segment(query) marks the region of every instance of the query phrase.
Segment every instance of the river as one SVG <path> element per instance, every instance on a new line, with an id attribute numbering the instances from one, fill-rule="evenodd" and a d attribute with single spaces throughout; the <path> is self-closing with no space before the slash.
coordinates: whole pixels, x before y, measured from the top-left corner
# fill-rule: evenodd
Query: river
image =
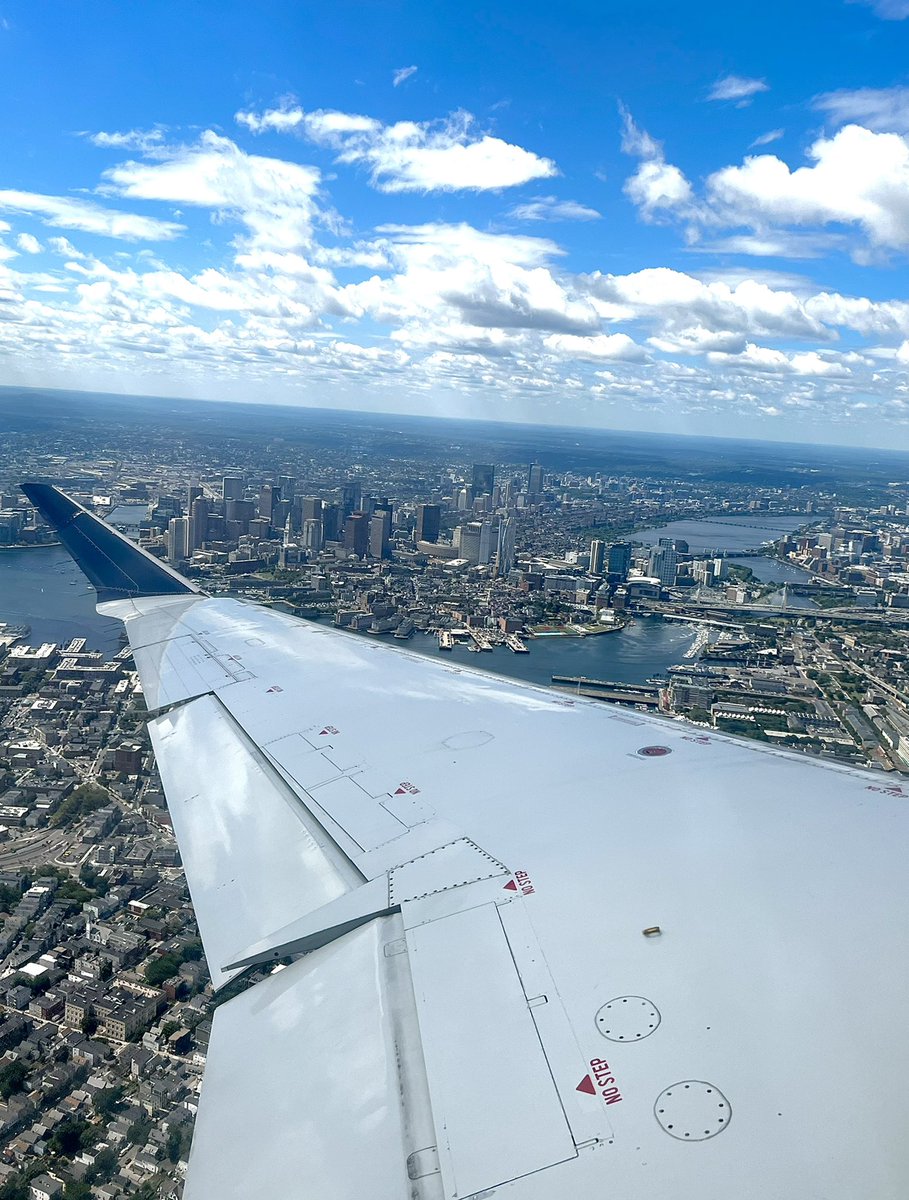
<path id="1" fill-rule="evenodd" d="M 730 554 L 755 549 L 767 542 L 775 541 L 783 535 L 794 531 L 811 518 L 805 513 L 790 514 L 764 514 L 752 517 L 740 515 L 702 520 L 678 520 L 657 528 L 641 530 L 631 535 L 631 540 L 650 545 L 656 544 L 660 538 L 683 539 L 688 542 L 691 553 L 701 554 L 713 552 Z"/>
<path id="2" fill-rule="evenodd" d="M 545 637 L 529 640 L 530 654 L 518 655 L 501 646 L 490 652 L 472 653 L 460 645 L 450 652 L 438 652 L 436 638 L 416 633 L 404 646 L 444 661 L 456 660 L 462 664 L 537 683 L 548 684 L 552 674 L 577 675 L 637 684 L 681 661 L 695 637 L 694 626 L 643 618 L 618 632 L 581 638 Z M 89 646 L 112 656 L 120 647 L 121 622 L 100 616 L 95 610 L 95 593 L 62 546 L 0 552 L 0 622 L 31 625 L 31 643 L 47 641 L 64 642 L 81 635 L 87 638 Z M 403 645 L 387 637 L 386 644 Z"/>

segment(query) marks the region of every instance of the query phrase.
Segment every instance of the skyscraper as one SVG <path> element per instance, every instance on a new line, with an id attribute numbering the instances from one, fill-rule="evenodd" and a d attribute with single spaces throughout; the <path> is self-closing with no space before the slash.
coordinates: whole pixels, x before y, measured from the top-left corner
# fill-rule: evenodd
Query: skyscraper
<path id="1" fill-rule="evenodd" d="M 292 502 L 295 496 L 296 478 L 289 475 L 281 475 L 278 482 L 282 499 Z"/>
<path id="2" fill-rule="evenodd" d="M 622 582 L 626 579 L 631 565 L 632 555 L 632 548 L 630 543 L 624 542 L 613 543 L 609 548 L 607 563 L 607 574 L 617 576 Z"/>
<path id="3" fill-rule="evenodd" d="M 494 559 L 498 544 L 498 521 L 486 519 L 480 523 L 479 547 L 478 546 L 478 565 L 487 565 Z"/>
<path id="4" fill-rule="evenodd" d="M 323 532 L 322 521 L 318 519 L 304 519 L 302 527 L 302 543 L 304 548 L 312 552 L 317 553 L 322 549 L 322 544 Z"/>
<path id="5" fill-rule="evenodd" d="M 189 520 L 189 546 L 191 550 L 199 548 L 207 538 L 208 532 L 209 505 L 207 499 L 200 495 L 193 500 Z"/>
<path id="6" fill-rule="evenodd" d="M 190 484 L 187 489 L 187 514 L 191 513 L 193 501 L 198 497 L 203 496 L 203 490 L 197 481 Z"/>
<path id="7" fill-rule="evenodd" d="M 439 538 L 441 515 L 441 506 L 437 504 L 420 504 L 417 508 L 415 538 L 418 542 L 423 541 L 437 544 Z"/>
<path id="8" fill-rule="evenodd" d="M 651 549 L 649 561 L 649 575 L 658 578 L 663 586 L 668 587 L 675 585 L 678 567 L 678 556 L 672 543 L 671 539 L 660 539 L 659 545 Z"/>
<path id="9" fill-rule="evenodd" d="M 474 497 L 491 494 L 494 486 L 495 470 L 494 464 L 474 464 L 472 472 L 472 485 Z"/>
<path id="10" fill-rule="evenodd" d="M 302 497 L 302 520 L 321 520 L 322 516 L 322 501 L 319 497 Z"/>
<path id="11" fill-rule="evenodd" d="M 543 490 L 543 467 L 538 464 L 531 464 L 529 468 L 528 477 L 528 485 L 527 490 L 529 495 L 539 495 Z"/>
<path id="12" fill-rule="evenodd" d="M 369 515 L 363 512 L 354 512 L 346 519 L 344 527 L 344 548 L 350 553 L 363 557 L 367 554 L 369 547 Z"/>
<path id="13" fill-rule="evenodd" d="M 516 519 L 510 515 L 499 518 L 498 543 L 496 557 L 496 575 L 500 577 L 507 576 L 514 566 L 515 552 Z"/>
<path id="14" fill-rule="evenodd" d="M 341 504 L 343 515 L 345 520 L 353 513 L 360 510 L 362 495 L 361 485 L 357 482 L 344 485 L 341 490 Z"/>
<path id="15" fill-rule="evenodd" d="M 258 514 L 260 518 L 267 520 L 271 524 L 273 517 L 275 504 L 281 497 L 280 487 L 275 484 L 269 483 L 263 485 L 260 491 L 259 506 Z"/>
<path id="16" fill-rule="evenodd" d="M 224 476 L 222 482 L 222 496 L 225 502 L 232 500 L 239 500 L 243 498 L 244 490 L 244 484 L 242 478 L 235 476 Z"/>
<path id="17" fill-rule="evenodd" d="M 190 520 L 186 517 L 176 517 L 169 521 L 167 536 L 167 554 L 170 564 L 177 564 L 188 557 L 189 551 L 189 532 Z"/>
<path id="18" fill-rule="evenodd" d="M 391 512 L 387 509 L 377 509 L 370 518 L 369 529 L 369 553 L 373 558 L 383 559 L 389 556 L 389 542 L 391 527 Z"/>
<path id="19" fill-rule="evenodd" d="M 600 574 L 603 572 L 605 549 L 605 543 L 599 539 L 592 539 L 590 546 L 590 558 L 589 569 L 592 574 Z"/>

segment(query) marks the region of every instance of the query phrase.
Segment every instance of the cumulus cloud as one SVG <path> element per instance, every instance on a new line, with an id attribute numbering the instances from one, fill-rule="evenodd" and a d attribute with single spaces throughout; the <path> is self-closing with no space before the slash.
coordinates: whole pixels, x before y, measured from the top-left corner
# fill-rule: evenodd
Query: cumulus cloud
<path id="1" fill-rule="evenodd" d="M 95 147 L 123 150 L 136 150 L 144 153 L 152 150 L 163 143 L 165 135 L 164 127 L 156 127 L 151 130 L 135 130 L 115 132 L 100 131 L 86 135 Z"/>
<path id="2" fill-rule="evenodd" d="M 509 211 L 508 215 L 516 220 L 531 221 L 587 221 L 599 219 L 601 215 L 597 210 L 573 200 L 560 200 L 553 196 L 542 196 L 516 206 Z"/>
<path id="3" fill-rule="evenodd" d="M 473 115 L 461 111 L 435 122 L 402 121 L 389 125 L 363 115 L 327 110 L 308 111 L 286 104 L 263 113 L 238 112 L 235 119 L 255 134 L 267 131 L 296 132 L 316 144 L 336 151 L 336 162 L 367 167 L 373 187 L 386 192 L 423 191 L 500 190 L 558 174 L 555 162 L 489 134 L 475 131 Z"/>
<path id="4" fill-rule="evenodd" d="M 235 219 L 247 227 L 255 244 L 275 248 L 291 249 L 311 243 L 313 223 L 318 213 L 317 198 L 321 174 L 316 168 L 269 157 L 245 154 L 232 140 L 208 130 L 194 145 L 159 148 L 152 161 L 128 161 L 104 172 L 109 189 L 128 198 L 176 203 L 211 209 L 223 218 Z"/>
<path id="5" fill-rule="evenodd" d="M 0 210 L 30 214 L 38 217 L 45 225 L 79 231 L 129 241 L 169 241 L 181 235 L 185 227 L 174 222 L 105 208 L 93 202 L 69 197 L 54 196 L 3 188 L 0 192 Z"/>
<path id="6" fill-rule="evenodd" d="M 691 185 L 679 168 L 666 162 L 662 145 L 636 124 L 628 110 L 620 106 L 623 124 L 622 143 L 623 152 L 642 160 L 638 170 L 625 183 L 624 190 L 646 221 L 656 221 L 667 214 L 680 215 L 690 210 L 693 202 L 693 191 Z"/>
<path id="7" fill-rule="evenodd" d="M 708 93 L 707 99 L 714 101 L 737 101 L 737 107 L 744 107 L 751 103 L 755 95 L 769 90 L 768 84 L 762 79 L 742 77 L 732 74 L 717 80 Z"/>
<path id="8" fill-rule="evenodd" d="M 418 71 L 418 67 L 414 65 L 409 66 L 397 69 L 393 72 L 393 86 L 398 87 Z"/>
<path id="9" fill-rule="evenodd" d="M 38 239 L 29 233 L 20 233 L 15 241 L 20 251 L 30 254 L 40 254 L 43 248 Z"/>
<path id="10" fill-rule="evenodd" d="M 546 337 L 544 343 L 547 349 L 570 358 L 593 361 L 611 360 L 633 362 L 644 362 L 647 357 L 646 351 L 625 333 L 616 334 L 597 334 L 587 337 L 570 334 L 554 334 Z"/>
<path id="11" fill-rule="evenodd" d="M 708 198 L 715 216 L 724 223 L 756 227 L 778 225 L 849 225 L 861 228 L 871 244 L 892 250 L 909 246 L 909 144 L 897 134 L 877 133 L 856 125 L 847 125 L 830 138 L 819 138 L 806 152 L 813 165 L 793 169 L 774 155 L 748 157 L 742 166 L 730 166 L 712 174 L 707 181 Z"/>
<path id="12" fill-rule="evenodd" d="M 896 86 L 888 88 L 841 89 L 816 96 L 811 105 L 818 111 L 825 112 L 836 126 L 854 122 L 874 131 L 905 133 L 909 132 L 909 87 Z"/>

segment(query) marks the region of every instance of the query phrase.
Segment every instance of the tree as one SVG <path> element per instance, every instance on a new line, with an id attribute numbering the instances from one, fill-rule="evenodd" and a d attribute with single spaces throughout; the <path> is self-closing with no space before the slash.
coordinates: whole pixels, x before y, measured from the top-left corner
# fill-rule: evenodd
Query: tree
<path id="1" fill-rule="evenodd" d="M 88 1011 L 82 1019 L 80 1026 L 81 1032 L 90 1038 L 97 1031 L 98 1025 L 98 1020 L 94 1012 Z"/>
<path id="2" fill-rule="evenodd" d="M 69 1120 L 61 1123 L 57 1128 L 49 1140 L 48 1146 L 52 1153 L 58 1155 L 66 1157 L 72 1157 L 92 1144 L 96 1132 L 94 1128 L 88 1121 L 80 1120 Z"/>
<path id="3" fill-rule="evenodd" d="M 6 1100 L 19 1091 L 23 1090 L 28 1074 L 25 1064 L 20 1060 L 15 1060 L 0 1068 L 0 1095 Z"/>
<path id="4" fill-rule="evenodd" d="M 101 962 L 99 972 L 99 977 L 100 981 L 105 982 L 111 979 L 113 974 L 113 966 L 110 960 L 104 957 Z"/>
<path id="5" fill-rule="evenodd" d="M 101 1090 L 95 1095 L 94 1106 L 96 1112 L 105 1119 L 109 1119 L 120 1109 L 124 1091 L 123 1085 L 116 1085 Z"/>
<path id="6" fill-rule="evenodd" d="M 178 973 L 181 962 L 177 956 L 168 953 L 153 960 L 145 967 L 145 979 L 154 986 L 159 986 Z"/>
<path id="7" fill-rule="evenodd" d="M 82 1181 L 70 1180 L 66 1185 L 62 1194 L 64 1200 L 92 1200 L 92 1191 L 90 1186 L 86 1183 Z"/>
<path id="8" fill-rule="evenodd" d="M 143 1146 L 146 1143 L 152 1127 L 152 1121 L 146 1116 L 142 1116 L 130 1126 L 127 1132 L 127 1140 L 132 1144 Z"/>

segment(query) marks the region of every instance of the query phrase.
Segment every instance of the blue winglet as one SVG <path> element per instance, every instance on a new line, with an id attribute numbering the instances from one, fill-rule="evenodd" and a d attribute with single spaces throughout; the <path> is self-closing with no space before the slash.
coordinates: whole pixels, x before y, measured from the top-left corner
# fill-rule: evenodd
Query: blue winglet
<path id="1" fill-rule="evenodd" d="M 177 594 L 194 594 L 199 590 L 165 564 L 152 556 L 54 486 L 46 483 L 26 482 L 20 485 L 23 492 L 51 526 L 56 530 L 62 543 L 96 589 L 99 602 L 132 597 Z"/>

